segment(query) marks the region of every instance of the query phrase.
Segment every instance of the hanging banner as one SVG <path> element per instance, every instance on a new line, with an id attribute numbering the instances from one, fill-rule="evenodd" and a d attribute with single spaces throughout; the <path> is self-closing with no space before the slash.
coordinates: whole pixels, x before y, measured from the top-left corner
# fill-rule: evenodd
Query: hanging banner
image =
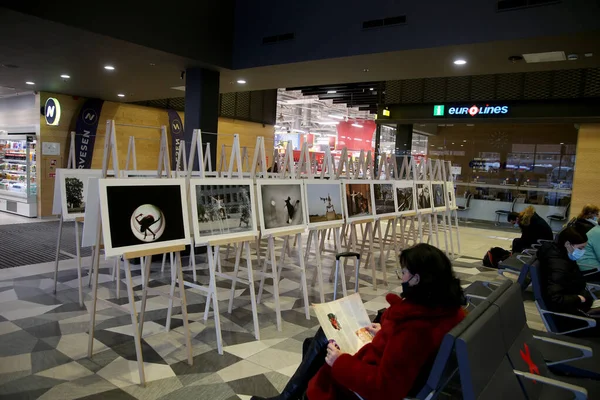
<path id="1" fill-rule="evenodd" d="M 90 169 L 91 167 L 97 128 L 101 111 L 104 101 L 99 99 L 87 99 L 83 105 L 76 122 L 75 150 L 76 162 L 76 167 L 80 169 Z"/>
<path id="2" fill-rule="evenodd" d="M 184 133 L 184 129 L 182 121 L 177 111 L 169 109 L 167 110 L 169 119 L 169 126 L 171 138 L 171 169 L 175 170 L 177 163 L 177 158 L 179 154 L 179 146 L 180 142 L 183 138 Z"/>

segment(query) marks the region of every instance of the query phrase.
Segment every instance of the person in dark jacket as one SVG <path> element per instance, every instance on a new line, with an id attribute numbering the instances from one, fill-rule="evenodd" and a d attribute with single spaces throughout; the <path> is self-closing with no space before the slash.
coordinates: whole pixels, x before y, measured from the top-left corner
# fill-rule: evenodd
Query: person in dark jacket
<path id="1" fill-rule="evenodd" d="M 507 218 L 508 222 L 509 222 L 520 228 L 522 232 L 522 237 L 513 239 L 512 250 L 513 253 L 519 253 L 537 243 L 539 239 L 546 240 L 553 240 L 554 236 L 551 228 L 547 222 L 535 212 L 535 210 L 531 205 L 520 213 L 511 212 Z"/>
<path id="2" fill-rule="evenodd" d="M 450 260 L 439 249 L 427 244 L 418 244 L 401 252 L 400 261 L 402 269 L 402 295 L 388 294 L 385 298 L 391 306 L 382 314 L 380 323 L 374 323 L 366 329 L 374 336 L 372 342 L 365 345 L 354 355 L 345 354 L 343 349 L 338 348 L 336 342 L 329 342 L 320 328 L 314 338 L 306 340 L 303 347 L 303 359 L 298 369 L 279 396 L 270 400 L 296 400 L 305 397 L 309 400 L 357 399 L 355 393 L 367 400 L 380 400 L 413 396 L 423 387 L 443 337 L 464 318 L 465 314 L 462 307 L 466 302 L 459 280 L 454 276 Z M 251 400 L 266 400 L 255 396 Z"/>
<path id="3" fill-rule="evenodd" d="M 593 298 L 586 287 L 586 282 L 576 262 L 585 254 L 585 248 L 587 244 L 587 238 L 579 233 L 574 227 L 567 227 L 560 233 L 556 242 L 544 243 L 538 251 L 537 256 L 540 264 L 541 294 L 547 307 L 551 311 L 581 316 L 591 311 Z M 563 319 L 556 319 L 559 330 L 564 331 L 581 326 L 580 322 Z M 593 334 L 596 335 L 600 334 L 600 330 L 597 326 Z M 586 334 L 591 334 L 593 330 L 586 330 Z"/>
<path id="4" fill-rule="evenodd" d="M 598 226 L 598 217 L 600 212 L 600 208 L 598 206 L 591 204 L 585 205 L 580 213 L 574 221 L 570 224 L 578 230 L 582 235 L 586 235 L 588 231 L 597 226 Z"/>

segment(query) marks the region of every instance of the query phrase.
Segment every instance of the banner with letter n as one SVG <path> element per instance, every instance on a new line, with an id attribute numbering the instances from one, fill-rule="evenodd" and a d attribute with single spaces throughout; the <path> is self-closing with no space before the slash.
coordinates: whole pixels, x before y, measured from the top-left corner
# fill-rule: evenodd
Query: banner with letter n
<path id="1" fill-rule="evenodd" d="M 169 121 L 169 129 L 171 137 L 171 169 L 175 170 L 177 164 L 177 160 L 179 153 L 179 149 L 180 143 L 183 138 L 184 132 L 184 127 L 181 119 L 177 111 L 170 109 L 168 111 L 167 109 Z M 183 160 L 182 163 L 183 166 Z"/>
<path id="2" fill-rule="evenodd" d="M 75 148 L 76 168 L 81 169 L 90 169 L 91 167 L 97 129 L 104 100 L 96 99 L 87 99 L 82 107 L 76 122 Z"/>

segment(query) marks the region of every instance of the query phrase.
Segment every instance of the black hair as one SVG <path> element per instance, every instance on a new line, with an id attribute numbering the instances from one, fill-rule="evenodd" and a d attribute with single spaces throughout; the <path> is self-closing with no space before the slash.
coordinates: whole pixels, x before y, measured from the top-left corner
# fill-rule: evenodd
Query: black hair
<path id="1" fill-rule="evenodd" d="M 557 241 L 558 245 L 562 248 L 566 242 L 570 242 L 570 244 L 575 245 L 586 243 L 588 240 L 586 236 L 581 234 L 576 228 L 572 227 L 567 227 L 560 232 L 558 236 Z"/>
<path id="2" fill-rule="evenodd" d="M 459 280 L 454 275 L 451 262 L 447 256 L 439 249 L 428 244 L 422 243 L 414 246 L 403 251 L 400 256 L 400 264 L 402 268 L 406 268 L 413 275 L 419 274 L 420 278 L 419 283 L 411 288 L 410 292 L 401 294 L 406 300 L 423 305 L 433 307 L 439 306 L 446 307 L 458 307 L 466 304 L 466 299 Z"/>
<path id="3" fill-rule="evenodd" d="M 519 214 L 515 212 L 510 212 L 507 216 L 507 222 L 516 221 L 519 216 Z"/>

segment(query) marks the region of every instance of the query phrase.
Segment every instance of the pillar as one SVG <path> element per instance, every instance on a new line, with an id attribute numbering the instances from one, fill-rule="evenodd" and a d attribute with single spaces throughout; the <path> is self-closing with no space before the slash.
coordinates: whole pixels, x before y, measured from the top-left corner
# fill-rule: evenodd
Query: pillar
<path id="1" fill-rule="evenodd" d="M 398 165 L 401 165 L 402 160 L 397 158 L 406 155 L 410 156 L 412 148 L 413 126 L 412 124 L 397 124 L 396 127 L 395 150 Z"/>
<path id="2" fill-rule="evenodd" d="M 592 203 L 600 206 L 600 175 L 598 172 L 598 164 L 600 161 L 600 123 L 590 123 L 588 124 L 581 124 L 578 133 L 576 154 L 575 169 L 573 179 L 573 187 L 570 213 L 571 217 L 577 216 L 585 204 Z"/>
<path id="3" fill-rule="evenodd" d="M 187 154 L 190 154 L 191 144 L 194 129 L 201 129 L 202 135 L 203 147 L 205 147 L 207 142 L 210 143 L 212 167 L 213 171 L 216 169 L 217 151 L 217 141 L 219 94 L 219 86 L 220 72 L 201 68 L 187 68 L 185 76 L 186 80 L 185 103 L 185 111 L 184 138 L 186 145 Z M 198 156 L 195 161 L 194 170 L 198 170 Z"/>

